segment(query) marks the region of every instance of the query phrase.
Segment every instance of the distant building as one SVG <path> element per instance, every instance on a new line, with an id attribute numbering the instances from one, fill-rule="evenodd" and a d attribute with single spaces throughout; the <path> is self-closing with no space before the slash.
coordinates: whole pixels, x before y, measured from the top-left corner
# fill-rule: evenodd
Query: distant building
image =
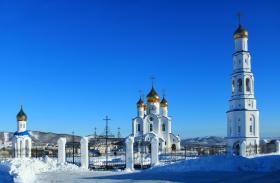
<path id="1" fill-rule="evenodd" d="M 150 141 L 154 136 L 158 137 L 159 141 L 159 150 L 162 151 L 180 150 L 180 138 L 172 133 L 172 120 L 168 113 L 168 103 L 164 96 L 161 101 L 158 94 L 153 86 L 146 98 L 147 100 L 146 105 L 141 97 L 137 103 L 137 109 L 138 115 L 132 121 L 132 134 L 134 138 L 135 136 L 135 141 L 138 142 L 142 140 L 146 141 Z"/>
<path id="2" fill-rule="evenodd" d="M 229 109 L 227 112 L 227 132 L 228 144 L 227 151 L 232 154 L 246 156 L 259 153 L 259 112 L 257 106 L 256 99 L 254 93 L 254 76 L 251 70 L 251 56 L 248 50 L 248 31 L 240 24 L 234 34 L 235 49 L 233 55 L 233 72 L 231 76 L 231 97 L 229 101 Z"/>
<path id="3" fill-rule="evenodd" d="M 26 129 L 27 129 L 27 116 L 24 112 L 22 106 L 18 114 L 17 115 L 17 130 L 14 134 L 12 142 L 13 146 L 14 157 L 18 158 L 27 157 L 31 157 L 31 152 L 32 142 L 31 137 L 29 133 Z"/>

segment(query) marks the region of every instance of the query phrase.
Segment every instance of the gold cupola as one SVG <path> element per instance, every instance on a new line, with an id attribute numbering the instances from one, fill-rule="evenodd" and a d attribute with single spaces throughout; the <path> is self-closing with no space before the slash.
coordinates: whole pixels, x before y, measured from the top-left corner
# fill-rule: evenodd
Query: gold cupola
<path id="1" fill-rule="evenodd" d="M 27 121 L 27 116 L 23 110 L 22 105 L 21 108 L 16 117 L 17 119 L 17 121 Z"/>
<path id="2" fill-rule="evenodd" d="M 164 96 L 160 103 L 160 106 L 163 107 L 168 107 L 168 103 L 166 99 L 165 98 Z"/>
<path id="3" fill-rule="evenodd" d="M 152 87 L 152 88 L 148 95 L 147 96 L 147 102 L 151 103 L 155 103 L 159 102 L 160 99 L 158 94 L 155 90 L 153 86 Z"/>
<path id="4" fill-rule="evenodd" d="M 234 33 L 234 39 L 244 38 L 248 38 L 248 31 L 240 24 Z"/>
<path id="5" fill-rule="evenodd" d="M 145 106 L 144 102 L 141 97 L 140 98 L 137 103 L 137 108 L 144 108 Z"/>

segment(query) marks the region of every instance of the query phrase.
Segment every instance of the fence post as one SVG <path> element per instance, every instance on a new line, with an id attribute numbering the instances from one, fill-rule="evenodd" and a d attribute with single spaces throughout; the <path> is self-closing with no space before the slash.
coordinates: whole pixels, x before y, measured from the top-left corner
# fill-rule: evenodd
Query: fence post
<path id="1" fill-rule="evenodd" d="M 244 141 L 243 140 L 240 146 L 240 154 L 239 152 L 240 156 L 241 156 L 245 157 L 246 155 L 246 142 Z"/>
<path id="2" fill-rule="evenodd" d="M 130 171 L 134 170 L 134 153 L 133 149 L 134 137 L 130 136 L 128 137 L 127 138 L 125 142 L 126 144 L 126 170 L 130 170 Z"/>
<path id="3" fill-rule="evenodd" d="M 151 141 L 151 166 L 154 166 L 158 164 L 159 160 L 158 155 L 159 141 L 157 137 L 153 137 Z"/>
<path id="4" fill-rule="evenodd" d="M 83 137 L 80 142 L 81 158 L 81 167 L 84 168 L 88 169 L 89 165 L 88 160 L 88 139 L 87 137 Z"/>
<path id="5" fill-rule="evenodd" d="M 278 139 L 276 142 L 276 153 L 280 154 L 280 141 Z"/>
<path id="6" fill-rule="evenodd" d="M 65 150 L 66 138 L 61 137 L 60 139 L 59 137 L 57 144 L 58 142 L 58 163 L 61 164 L 65 163 Z"/>

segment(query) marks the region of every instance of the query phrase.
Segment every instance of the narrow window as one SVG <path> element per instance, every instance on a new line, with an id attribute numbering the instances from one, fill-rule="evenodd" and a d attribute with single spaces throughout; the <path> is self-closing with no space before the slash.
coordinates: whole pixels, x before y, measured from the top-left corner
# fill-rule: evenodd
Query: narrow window
<path id="1" fill-rule="evenodd" d="M 250 133 L 254 132 L 253 131 L 252 125 L 250 125 Z"/>
<path id="2" fill-rule="evenodd" d="M 235 88 L 235 81 L 233 79 L 232 84 L 232 94 L 234 94 Z"/>
<path id="3" fill-rule="evenodd" d="M 162 131 L 165 131 L 165 124 L 162 124 Z"/>
<path id="4" fill-rule="evenodd" d="M 141 127 L 139 123 L 137 126 L 137 131 L 140 132 L 141 131 Z"/>
<path id="5" fill-rule="evenodd" d="M 241 129 L 240 125 L 239 127 L 238 125 L 238 133 L 240 136 Z"/>
<path id="6" fill-rule="evenodd" d="M 150 131 L 153 131 L 153 126 L 154 125 L 150 124 Z"/>
<path id="7" fill-rule="evenodd" d="M 242 92 L 242 80 L 240 79 L 238 79 L 238 91 L 241 92 Z"/>
<path id="8" fill-rule="evenodd" d="M 249 78 L 247 78 L 246 81 L 246 91 L 249 92 L 251 91 L 251 83 Z"/>

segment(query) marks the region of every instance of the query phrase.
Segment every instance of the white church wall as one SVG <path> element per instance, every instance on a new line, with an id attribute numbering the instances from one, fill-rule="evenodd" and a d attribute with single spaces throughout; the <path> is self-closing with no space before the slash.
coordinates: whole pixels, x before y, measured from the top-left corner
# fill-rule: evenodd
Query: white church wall
<path id="1" fill-rule="evenodd" d="M 245 51 L 248 51 L 248 38 L 238 38 L 240 39 L 236 39 L 235 42 L 235 51 L 243 51 L 241 50 Z"/>

